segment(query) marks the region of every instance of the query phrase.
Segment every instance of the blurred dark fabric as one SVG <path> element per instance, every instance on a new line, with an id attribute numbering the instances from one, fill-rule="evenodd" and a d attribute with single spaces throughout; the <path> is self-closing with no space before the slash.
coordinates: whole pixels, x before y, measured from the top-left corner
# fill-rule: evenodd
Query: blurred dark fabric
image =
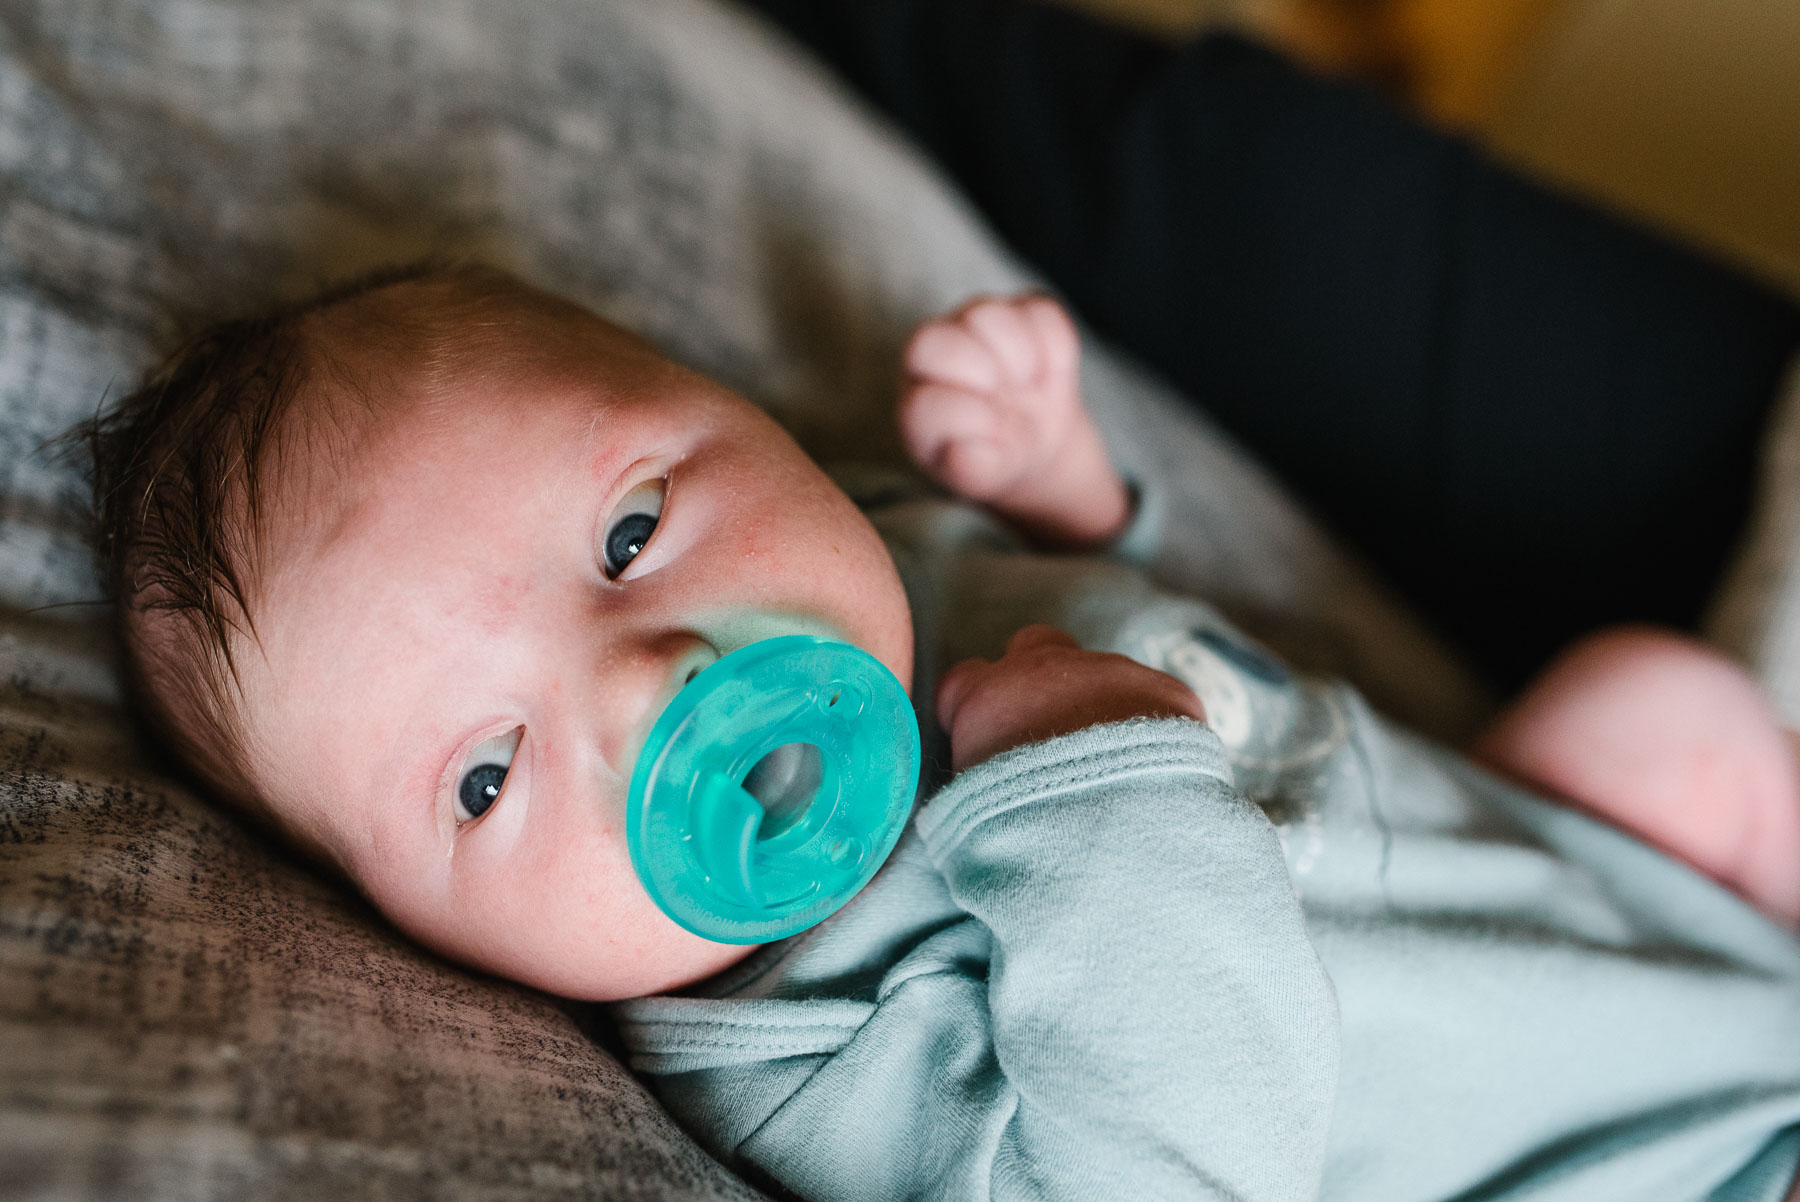
<path id="1" fill-rule="evenodd" d="M 1226 33 L 1174 47 L 1060 8 L 1021 0 L 751 0 L 835 67 L 937 157 L 1014 247 L 1049 277 L 1097 330 L 1149 360 L 1259 455 L 1502 687 L 1516 684 L 1570 638 L 1599 624 L 1643 619 L 1692 628 L 1746 520 L 1756 448 L 1783 369 L 1800 340 L 1800 315 L 1785 297 L 1695 252 L 1501 168 L 1466 141 L 1433 131 L 1356 86 L 1314 78 L 1266 48 Z"/>

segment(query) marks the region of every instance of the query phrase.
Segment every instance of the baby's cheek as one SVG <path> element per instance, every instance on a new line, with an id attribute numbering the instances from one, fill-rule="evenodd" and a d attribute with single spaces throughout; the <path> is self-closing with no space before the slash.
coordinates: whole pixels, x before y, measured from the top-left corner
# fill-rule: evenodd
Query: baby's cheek
<path id="1" fill-rule="evenodd" d="M 600 1001 L 664 992 L 708 977 L 742 958 L 753 948 L 711 943 L 690 934 L 663 915 L 632 879 L 623 889 L 596 888 L 567 902 L 565 920 L 554 933 L 549 923 L 538 929 L 537 973 L 526 982 L 563 996 Z"/>

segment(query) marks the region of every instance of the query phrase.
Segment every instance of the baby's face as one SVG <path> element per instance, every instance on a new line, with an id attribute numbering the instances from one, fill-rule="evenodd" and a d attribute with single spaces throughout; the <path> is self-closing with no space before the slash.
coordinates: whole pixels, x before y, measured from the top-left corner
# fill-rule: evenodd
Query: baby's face
<path id="1" fill-rule="evenodd" d="M 692 672 L 742 644 L 779 633 L 820 632 L 864 647 L 908 683 L 912 649 L 908 607 L 891 559 L 866 519 L 770 418 L 723 387 L 675 367 L 614 327 L 572 311 L 541 339 L 521 333 L 515 355 L 434 381 L 376 364 L 363 374 L 382 389 L 378 413 L 357 430 L 349 457 L 297 472 L 265 547 L 265 574 L 253 611 L 260 644 L 241 654 L 249 763 L 260 795 L 282 818 L 328 850 L 397 926 L 452 959 L 567 996 L 604 1000 L 670 989 L 724 968 L 748 949 L 707 942 L 678 928 L 651 903 L 632 870 L 624 838 L 625 801 L 636 751 L 656 716 Z"/>

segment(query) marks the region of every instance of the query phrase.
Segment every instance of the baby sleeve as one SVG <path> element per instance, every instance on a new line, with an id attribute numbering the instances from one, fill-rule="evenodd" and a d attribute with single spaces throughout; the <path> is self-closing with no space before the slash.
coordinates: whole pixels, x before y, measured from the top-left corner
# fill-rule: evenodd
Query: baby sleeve
<path id="1" fill-rule="evenodd" d="M 922 810 L 916 829 L 962 915 L 931 933 L 887 971 L 859 1028 L 832 1053 L 788 1062 L 802 1080 L 734 1150 L 807 1199 L 1302 1199 L 1315 1195 L 1337 1079 L 1337 1019 L 1331 987 L 1308 940 L 1274 832 L 1266 817 L 1233 788 L 1219 740 L 1199 722 L 1169 719 L 1111 723 L 1020 748 L 962 773 Z"/>

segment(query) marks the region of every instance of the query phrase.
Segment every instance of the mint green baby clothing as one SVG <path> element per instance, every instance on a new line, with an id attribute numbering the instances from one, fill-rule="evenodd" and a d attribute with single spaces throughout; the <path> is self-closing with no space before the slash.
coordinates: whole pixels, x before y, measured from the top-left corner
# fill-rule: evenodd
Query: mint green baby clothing
<path id="1" fill-rule="evenodd" d="M 927 742 L 926 798 L 883 871 L 837 915 L 677 997 L 644 998 L 612 1008 L 632 1065 L 703 1145 L 750 1177 L 808 1199 L 1322 1199 L 1379 1202 L 1494 1199 L 1780 1201 L 1800 1163 L 1800 941 L 1719 886 L 1626 835 L 1514 788 L 1381 720 L 1345 685 L 1297 677 L 1200 602 L 1160 591 L 1129 564 L 1095 557 L 1029 555 L 979 512 L 904 493 L 871 510 L 909 589 L 919 646 L 914 692 Z M 997 656 L 1014 629 L 1038 620 L 1187 680 L 1207 706 L 1208 724 L 1170 718 L 1110 724 L 1024 746 L 947 779 L 948 748 L 928 706 L 943 668 L 965 655 Z M 1119 550 L 1137 559 L 1154 545 L 1154 495 Z"/>

